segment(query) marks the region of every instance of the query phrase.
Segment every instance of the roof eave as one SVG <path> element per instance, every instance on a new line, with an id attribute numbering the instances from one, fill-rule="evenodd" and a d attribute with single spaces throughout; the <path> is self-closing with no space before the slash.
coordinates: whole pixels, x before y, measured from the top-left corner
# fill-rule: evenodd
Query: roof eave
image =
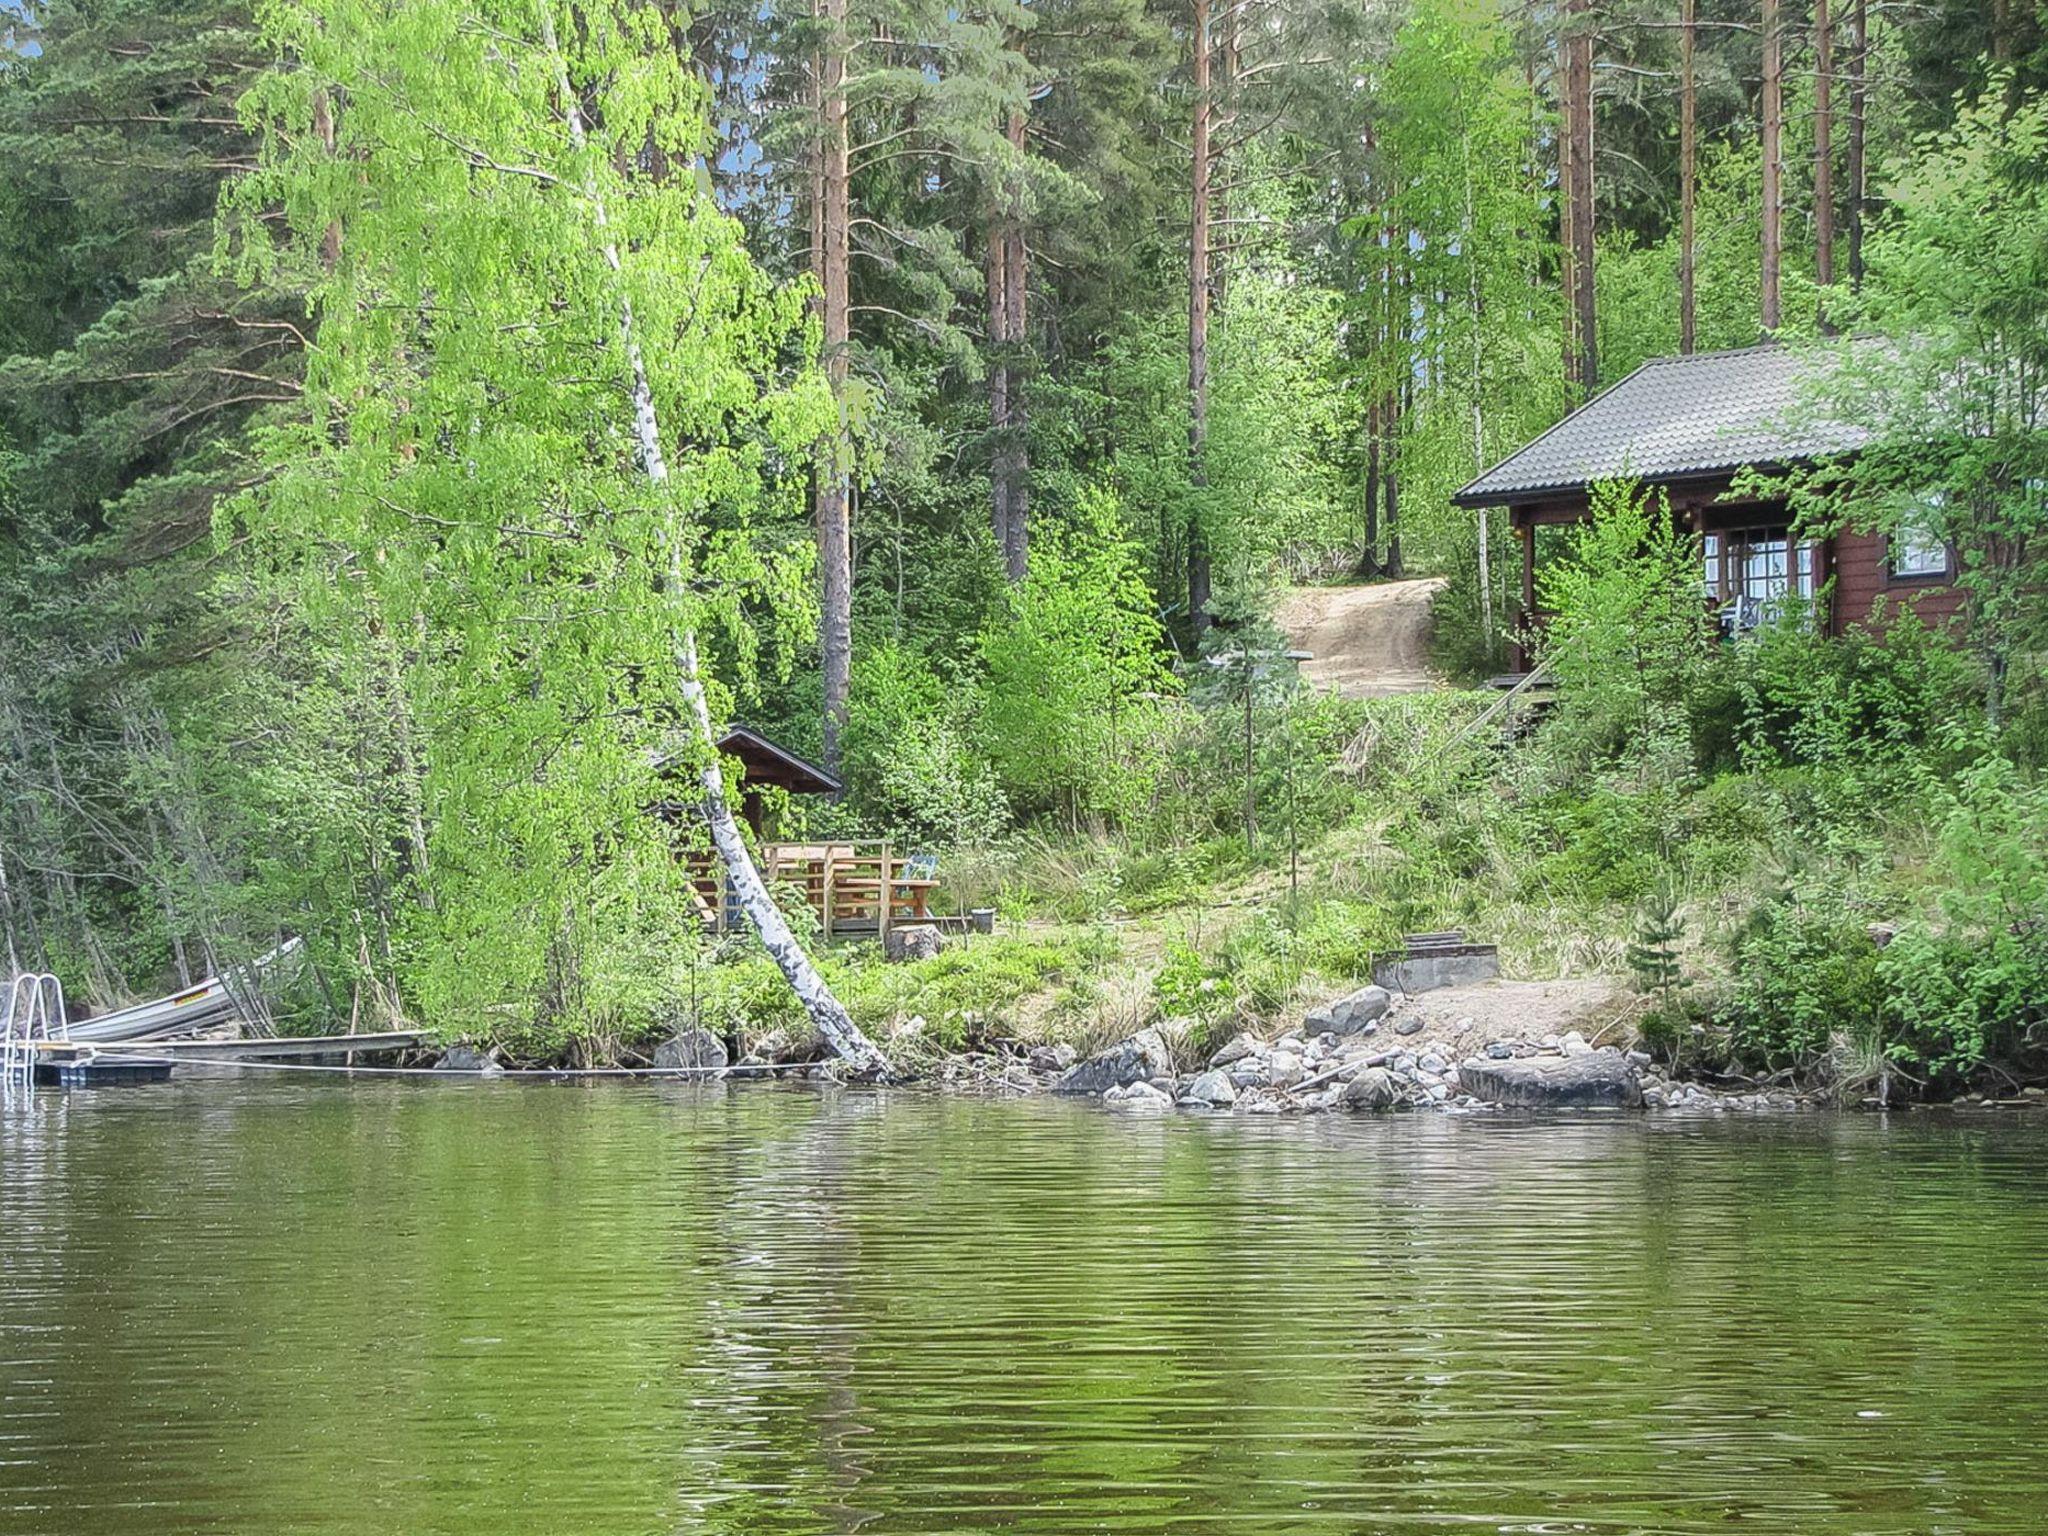
<path id="1" fill-rule="evenodd" d="M 1618 474 L 1597 479 L 1515 487 L 1489 492 L 1475 492 L 1476 480 L 1449 497 L 1452 505 L 1469 510 L 1484 506 L 1507 506 L 1576 495 L 1589 495 L 1594 485 L 1621 480 L 1665 488 L 1732 478 L 1747 470 L 1779 472 L 1810 468 L 1829 458 L 1841 457 L 1855 450 L 1846 449 L 1828 453 L 1812 453 L 1767 460 L 1747 460 L 1725 465 L 1695 467 L 1657 475 Z"/>

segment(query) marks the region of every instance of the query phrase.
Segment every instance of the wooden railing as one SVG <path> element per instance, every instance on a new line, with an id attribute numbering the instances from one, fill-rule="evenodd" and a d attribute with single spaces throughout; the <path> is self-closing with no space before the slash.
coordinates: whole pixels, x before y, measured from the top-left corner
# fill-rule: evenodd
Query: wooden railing
<path id="1" fill-rule="evenodd" d="M 936 884 L 929 859 L 898 857 L 887 840 L 762 844 L 759 859 L 762 876 L 771 888 L 794 889 L 817 917 L 826 939 L 838 934 L 886 934 L 893 925 L 928 921 L 930 892 Z M 713 932 L 726 933 L 744 926 L 744 914 L 714 854 L 704 849 L 687 856 L 700 914 Z"/>

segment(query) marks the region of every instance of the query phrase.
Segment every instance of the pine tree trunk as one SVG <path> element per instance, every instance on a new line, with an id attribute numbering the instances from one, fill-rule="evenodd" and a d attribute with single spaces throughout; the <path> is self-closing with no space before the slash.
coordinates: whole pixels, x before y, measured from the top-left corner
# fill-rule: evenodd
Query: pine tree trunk
<path id="1" fill-rule="evenodd" d="M 1867 0 L 1853 0 L 1851 13 L 1850 106 L 1849 142 L 1847 152 L 1848 195 L 1847 200 L 1849 277 L 1852 289 L 1860 289 L 1864 272 L 1863 255 L 1864 209 L 1866 190 L 1866 133 L 1868 22 Z"/>
<path id="2" fill-rule="evenodd" d="M 1401 544 L 1397 455 L 1393 446 L 1398 444 L 1400 417 L 1397 409 L 1395 416 L 1395 436 L 1387 454 L 1383 470 L 1387 551 L 1384 570 L 1388 579 L 1402 579 L 1405 573 Z"/>
<path id="3" fill-rule="evenodd" d="M 23 970 L 22 955 L 28 946 L 17 934 L 17 920 L 6 868 L 7 858 L 5 849 L 0 847 L 0 935 L 4 935 L 7 980 Z"/>
<path id="4" fill-rule="evenodd" d="M 1559 117 L 1555 138 L 1557 166 L 1560 284 L 1565 301 L 1563 319 L 1563 356 L 1565 381 L 1575 396 L 1581 386 L 1576 273 L 1577 182 L 1572 163 L 1575 138 L 1574 126 L 1572 51 L 1566 17 L 1562 18 L 1558 37 L 1557 90 Z"/>
<path id="5" fill-rule="evenodd" d="M 1774 334 L 1781 328 L 1782 218 L 1782 132 L 1783 128 L 1782 47 L 1779 0 L 1762 0 L 1762 160 L 1761 321 L 1765 334 Z"/>
<path id="6" fill-rule="evenodd" d="M 1385 526 L 1387 545 L 1384 569 L 1388 579 L 1403 579 L 1405 572 L 1401 540 L 1399 496 L 1399 452 L 1404 426 L 1407 382 L 1414 377 L 1411 354 L 1409 278 L 1396 272 L 1393 254 L 1397 232 L 1390 229 L 1388 240 L 1389 280 L 1385 287 L 1389 297 L 1389 332 L 1391 350 L 1399 369 L 1388 389 L 1380 416 L 1383 428 L 1382 476 L 1385 501 Z"/>
<path id="7" fill-rule="evenodd" d="M 1198 640 L 1210 624 L 1211 567 L 1203 509 L 1208 481 L 1206 448 L 1209 395 L 1208 360 L 1210 305 L 1212 127 L 1210 14 L 1208 0 L 1193 0 L 1193 78 L 1188 382 L 1189 394 L 1189 480 L 1192 493 L 1188 528 L 1187 577 L 1190 620 Z"/>
<path id="8" fill-rule="evenodd" d="M 795 938 L 755 866 L 727 802 L 717 741 L 702 681 L 694 630 L 687 621 L 677 622 L 676 644 L 680 689 L 697 754 L 701 805 L 715 848 L 742 909 L 810 1018 L 836 1054 L 858 1073 L 877 1077 L 889 1071 L 887 1059 L 851 1018 Z M 668 473 L 656 407 L 629 299 L 620 297 L 619 332 L 631 386 L 635 438 L 644 475 L 656 487 L 667 485 Z M 540 6 L 541 32 L 554 69 L 561 107 L 572 142 L 580 151 L 588 139 L 578 97 L 573 92 L 548 6 Z M 669 537 L 667 587 L 671 602 L 686 603 L 688 588 L 680 529 Z M 603 201 L 587 190 L 593 219 L 606 236 L 601 252 L 607 267 L 616 277 L 623 269 Z"/>
<path id="9" fill-rule="evenodd" d="M 1004 331 L 1008 355 L 1005 365 L 1007 389 L 1003 476 L 1006 485 L 1007 525 L 1003 549 L 1006 573 L 1012 582 L 1022 582 L 1028 569 L 1030 474 L 1028 435 L 1029 409 L 1023 374 L 1018 364 L 1027 339 L 1028 259 L 1021 197 L 1013 191 L 1004 244 Z M 1021 112 L 1011 113 L 1007 132 L 1016 164 L 1021 164 L 1025 139 L 1025 118 Z"/>
<path id="10" fill-rule="evenodd" d="M 1679 300 L 1680 306 L 1680 352 L 1688 355 L 1696 349 L 1696 158 L 1697 87 L 1696 82 L 1696 0 L 1681 0 L 1680 200 Z"/>
<path id="11" fill-rule="evenodd" d="M 1565 130 L 1569 138 L 1570 288 L 1576 354 L 1570 375 L 1583 393 L 1591 393 L 1598 386 L 1596 281 L 1596 182 L 1594 173 L 1593 48 L 1589 0 L 1567 0 L 1564 45 L 1565 67 Z"/>
<path id="12" fill-rule="evenodd" d="M 814 269 L 819 284 L 824 360 L 835 397 L 841 400 L 842 420 L 818 472 L 814 498 L 814 517 L 820 568 L 820 643 L 823 679 L 823 755 L 828 772 L 839 772 L 840 739 L 847 712 L 851 662 L 851 450 L 843 426 L 843 396 L 848 373 L 850 330 L 849 269 L 850 234 L 846 0 L 815 0 L 814 14 L 826 24 L 823 44 L 815 62 L 818 116 Z"/>
<path id="13" fill-rule="evenodd" d="M 1816 45 L 1816 76 L 1814 110 L 1813 179 L 1815 258 L 1816 281 L 1824 289 L 1834 284 L 1834 210 L 1832 121 L 1833 28 L 1828 0 L 1813 0 L 1813 21 Z"/>
<path id="14" fill-rule="evenodd" d="M 1007 327 L 1008 308 L 1006 294 L 1009 270 L 1009 249 L 1007 224 L 1000 193 L 989 219 L 985 265 L 987 297 L 987 330 L 992 356 L 989 374 L 991 449 L 990 460 L 991 524 L 996 550 L 1007 571 L 1012 532 L 1005 443 L 1010 426 L 1010 375 Z"/>

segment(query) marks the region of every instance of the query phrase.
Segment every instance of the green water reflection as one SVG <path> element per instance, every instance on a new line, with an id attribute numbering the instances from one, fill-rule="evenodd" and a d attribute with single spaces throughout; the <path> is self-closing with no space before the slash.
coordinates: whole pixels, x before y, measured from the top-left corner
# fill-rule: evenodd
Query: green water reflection
<path id="1" fill-rule="evenodd" d="M 264 1082 L 42 1095 L 0 1128 L 0 1532 L 638 1533 L 1231 1531 L 2034 1532 L 2048 1527 L 2048 1127 L 2029 1119 L 1277 1122 L 1115 1119 L 1090 1108 L 749 1088 Z"/>

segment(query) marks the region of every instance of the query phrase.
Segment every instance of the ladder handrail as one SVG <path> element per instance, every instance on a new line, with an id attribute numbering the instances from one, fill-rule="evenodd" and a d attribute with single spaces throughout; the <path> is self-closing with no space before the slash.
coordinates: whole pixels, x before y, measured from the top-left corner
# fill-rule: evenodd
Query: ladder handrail
<path id="1" fill-rule="evenodd" d="M 68 1011 L 61 979 L 49 972 L 18 972 L 9 984 L 4 1015 L 0 1015 L 0 1084 L 10 1096 L 17 1084 L 27 1091 L 34 1091 L 35 1041 L 67 1041 L 69 1037 Z"/>

